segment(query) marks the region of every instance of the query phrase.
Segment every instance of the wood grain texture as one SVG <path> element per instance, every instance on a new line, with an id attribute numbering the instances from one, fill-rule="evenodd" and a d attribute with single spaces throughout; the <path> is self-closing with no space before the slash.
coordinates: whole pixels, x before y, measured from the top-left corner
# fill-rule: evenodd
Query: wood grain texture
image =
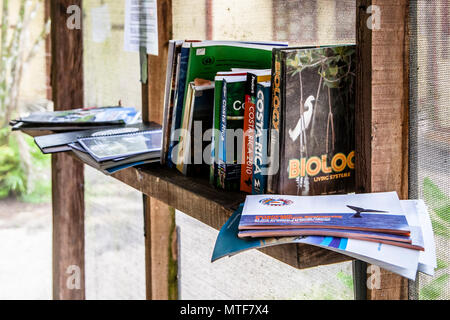
<path id="1" fill-rule="evenodd" d="M 236 192 L 225 192 L 211 187 L 206 179 L 186 177 L 171 169 L 163 167 L 157 164 L 142 167 L 130 168 L 114 173 L 113 177 L 149 196 L 183 212 L 188 215 L 214 228 L 219 230 L 237 208 L 245 199 L 245 194 Z M 306 245 L 298 245 L 291 244 L 267 248 L 260 251 L 294 267 L 301 269 L 322 265 L 352 260 L 350 257 L 338 254 L 328 250 Z"/>
<path id="2" fill-rule="evenodd" d="M 175 218 L 175 210 L 166 203 L 144 192 L 144 214 L 146 226 L 146 238 L 145 242 L 146 252 L 146 294 L 148 300 L 176 300 L 178 296 L 178 288 L 177 277 L 178 273 L 177 254 L 176 250 L 177 246 Z M 142 92 L 143 120 L 156 122 L 161 124 L 163 120 L 165 82 L 169 40 L 172 39 L 172 0 L 160 0 L 157 2 L 158 8 L 158 56 L 148 55 L 148 81 L 142 85 Z"/>
<path id="3" fill-rule="evenodd" d="M 163 120 L 163 109 L 164 101 L 165 81 L 167 61 L 169 40 L 172 39 L 172 0 L 158 0 L 158 32 L 159 56 L 148 55 L 148 96 L 149 106 L 147 116 L 144 109 L 143 112 L 144 119 L 148 119 L 161 124 Z"/>
<path id="4" fill-rule="evenodd" d="M 356 175 L 357 191 L 365 192 L 397 191 L 400 198 L 406 199 L 408 194 L 408 107 L 409 85 L 409 66 L 408 0 L 398 0 L 394 2 L 386 0 L 357 0 L 357 48 L 358 54 L 357 85 L 356 124 Z M 382 269 L 381 278 L 381 285 L 379 289 L 367 290 L 367 299 L 408 299 L 408 280 Z M 369 29 L 366 24 L 371 15 L 366 12 L 370 5 L 379 7 L 381 20 L 380 28 Z"/>
<path id="5" fill-rule="evenodd" d="M 53 299 L 85 299 L 84 238 L 84 165 L 67 154 L 57 154 L 52 156 L 52 195 L 53 217 Z M 82 0 L 56 0 L 50 1 L 51 31 L 51 74 L 52 96 L 56 110 L 65 110 L 79 107 L 83 107 L 83 39 L 81 30 L 67 28 L 66 22 L 69 16 L 66 9 L 72 5 L 77 5 L 82 8 Z"/>

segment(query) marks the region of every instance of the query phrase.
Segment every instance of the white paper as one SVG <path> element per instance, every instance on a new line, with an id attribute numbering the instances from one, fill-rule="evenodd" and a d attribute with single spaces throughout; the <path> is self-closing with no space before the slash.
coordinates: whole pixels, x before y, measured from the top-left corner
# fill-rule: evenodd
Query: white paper
<path id="1" fill-rule="evenodd" d="M 124 44 L 124 50 L 128 52 L 139 52 L 141 47 L 145 47 L 147 54 L 158 55 L 158 28 L 157 5 L 157 0 L 126 0 L 125 17 Z"/>
<path id="2" fill-rule="evenodd" d="M 111 35 L 111 22 L 108 4 L 104 4 L 104 5 L 96 8 L 92 8 L 90 13 L 92 26 L 92 41 L 96 43 L 102 43 L 108 39 Z"/>
<path id="3" fill-rule="evenodd" d="M 329 214 L 338 213 L 355 213 L 355 211 L 349 208 L 348 205 L 364 208 L 369 208 L 384 211 L 383 215 L 403 215 L 402 209 L 396 192 L 385 192 L 383 193 L 351 194 L 339 195 L 307 196 L 271 195 L 250 195 L 246 197 L 242 215 L 254 215 L 289 214 L 293 213 L 300 214 L 316 214 L 325 213 Z M 289 205 L 281 206 L 274 205 L 269 207 L 260 201 L 267 198 L 284 199 L 290 201 Z M 375 213 L 368 212 L 364 215 L 379 214 Z"/>

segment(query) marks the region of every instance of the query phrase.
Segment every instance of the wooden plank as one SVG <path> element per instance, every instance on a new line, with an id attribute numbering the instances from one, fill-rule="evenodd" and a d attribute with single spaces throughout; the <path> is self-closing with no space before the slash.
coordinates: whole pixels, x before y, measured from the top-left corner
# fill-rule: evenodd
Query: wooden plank
<path id="1" fill-rule="evenodd" d="M 238 192 L 225 192 L 211 187 L 206 179 L 191 177 L 186 177 L 171 169 L 155 164 L 142 167 L 130 168 L 114 173 L 113 177 L 149 196 L 183 212 L 188 215 L 216 229 L 220 229 L 240 203 L 245 200 L 245 194 Z M 351 260 L 349 256 L 340 255 L 328 250 L 306 245 L 298 245 L 291 244 L 263 249 L 263 252 L 283 262 L 300 269 Z"/>
<path id="2" fill-rule="evenodd" d="M 177 277 L 178 273 L 177 254 L 176 250 L 177 246 L 175 218 L 175 210 L 168 206 L 167 202 L 163 202 L 144 193 L 144 214 L 146 226 L 146 284 L 148 300 L 176 300 L 178 296 L 178 286 Z M 143 85 L 142 93 L 143 121 L 153 121 L 161 124 L 163 120 L 163 112 L 166 70 L 169 41 L 172 37 L 172 0 L 160 0 L 157 2 L 158 8 L 158 56 L 148 55 L 148 82 Z"/>
<path id="3" fill-rule="evenodd" d="M 408 9 L 408 0 L 399 0 L 394 2 L 386 0 L 357 0 L 357 54 L 358 58 L 357 77 L 356 128 L 356 183 L 358 192 L 366 192 L 397 191 L 401 199 L 406 199 L 408 190 L 408 126 L 409 64 Z M 381 271 L 379 288 L 367 289 L 367 299 L 408 299 L 408 280 L 385 270 Z M 366 23 L 371 17 L 367 10 L 371 5 L 379 10 L 381 21 L 379 28 L 369 29 Z"/>
<path id="4" fill-rule="evenodd" d="M 53 299 L 85 299 L 84 236 L 84 165 L 65 153 L 52 155 L 52 194 L 53 216 Z M 56 110 L 64 110 L 83 106 L 83 38 L 81 29 L 69 29 L 66 22 L 70 15 L 66 13 L 68 7 L 74 5 L 82 8 L 82 0 L 55 0 L 50 2 L 51 28 L 51 51 L 52 55 L 51 72 L 52 96 Z"/>
<path id="5" fill-rule="evenodd" d="M 144 196 L 144 204 L 146 224 L 146 236 L 152 240 L 146 246 L 146 260 L 147 300 L 176 300 L 178 297 L 178 289 L 177 276 L 178 272 L 177 263 L 177 236 L 175 222 L 175 210 L 170 208 L 164 203 L 154 198 Z"/>

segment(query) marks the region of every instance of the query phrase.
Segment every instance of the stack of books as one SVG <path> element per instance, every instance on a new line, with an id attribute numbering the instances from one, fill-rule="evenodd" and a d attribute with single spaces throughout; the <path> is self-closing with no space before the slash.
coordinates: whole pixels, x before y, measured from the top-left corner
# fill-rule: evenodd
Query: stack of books
<path id="1" fill-rule="evenodd" d="M 239 190 L 251 194 L 277 194 L 310 195 L 333 193 L 346 193 L 354 191 L 354 139 L 355 75 L 355 45 L 347 45 L 316 47 L 288 47 L 286 43 L 261 43 L 172 40 L 170 44 L 166 83 L 163 130 L 163 142 L 161 162 L 177 169 L 185 175 L 208 175 L 210 184 L 221 189 L 235 191 Z"/>
<path id="2" fill-rule="evenodd" d="M 123 169 L 136 166 L 160 161 L 162 137 L 161 125 L 154 123 L 140 123 L 140 113 L 133 108 L 117 107 L 101 107 L 99 108 L 77 109 L 66 111 L 32 113 L 11 123 L 13 130 L 47 130 L 56 132 L 51 134 L 38 136 L 33 139 L 44 155 L 71 151 L 84 162 L 108 175 Z"/>
<path id="3" fill-rule="evenodd" d="M 160 161 L 161 143 L 162 130 L 145 130 L 125 133 L 104 132 L 94 136 L 88 137 L 77 138 L 76 142 L 70 143 L 69 145 L 76 156 L 77 156 L 84 162 L 106 174 L 111 174 L 126 168 Z"/>
<path id="4" fill-rule="evenodd" d="M 258 78 L 270 83 L 272 56 L 272 49 L 286 47 L 287 43 L 257 42 L 203 41 L 189 41 L 171 40 L 169 44 L 164 110 L 163 131 L 163 140 L 161 162 L 178 170 L 185 175 L 209 176 L 211 183 L 217 185 L 219 168 L 219 136 L 222 128 L 244 129 L 246 83 L 249 73 L 259 74 L 264 72 L 264 78 Z M 241 153 L 239 149 L 230 161 L 233 167 L 228 168 L 222 160 L 222 168 L 234 176 L 233 181 L 227 184 L 232 185 L 239 189 L 240 171 Z M 221 122 L 223 110 L 228 110 L 230 114 Z M 255 82 L 252 98 L 256 96 L 256 83 Z M 251 181 L 247 186 L 247 191 L 251 192 Z M 225 87 L 227 97 L 222 95 Z M 224 101 L 229 101 L 228 105 L 223 106 Z M 227 188 L 222 184 L 223 189 L 233 189 Z M 231 115 L 233 109 L 235 114 Z"/>
<path id="5" fill-rule="evenodd" d="M 400 201 L 395 192 L 318 196 L 257 195 L 247 197 L 245 202 L 220 231 L 213 255 L 213 261 L 225 256 L 229 256 L 248 249 L 287 243 L 304 243 L 329 249 L 379 266 L 408 278 L 414 280 L 418 271 L 433 275 L 436 264 L 435 243 L 431 223 L 426 207 L 422 201 L 412 200 Z"/>

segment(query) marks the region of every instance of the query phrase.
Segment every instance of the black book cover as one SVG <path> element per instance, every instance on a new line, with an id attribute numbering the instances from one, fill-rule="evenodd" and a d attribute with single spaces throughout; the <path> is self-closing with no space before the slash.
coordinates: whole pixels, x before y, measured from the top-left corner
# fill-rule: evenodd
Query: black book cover
<path id="1" fill-rule="evenodd" d="M 300 195 L 312 195 L 354 192 L 354 140 L 355 78 L 355 46 L 342 46 L 285 50 L 281 51 L 281 109 L 282 119 L 280 128 L 280 165 L 274 191 L 281 194 Z"/>

